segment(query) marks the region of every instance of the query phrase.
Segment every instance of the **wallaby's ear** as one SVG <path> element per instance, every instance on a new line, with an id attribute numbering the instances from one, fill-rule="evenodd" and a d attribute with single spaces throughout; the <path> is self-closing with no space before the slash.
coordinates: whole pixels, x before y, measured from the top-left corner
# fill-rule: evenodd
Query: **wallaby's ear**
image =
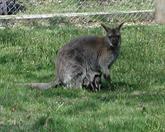
<path id="1" fill-rule="evenodd" d="M 119 31 L 125 22 L 122 22 L 118 27 Z"/>
<path id="2" fill-rule="evenodd" d="M 105 24 L 101 23 L 101 25 L 105 30 L 107 33 L 109 29 L 110 28 L 105 25 Z"/>

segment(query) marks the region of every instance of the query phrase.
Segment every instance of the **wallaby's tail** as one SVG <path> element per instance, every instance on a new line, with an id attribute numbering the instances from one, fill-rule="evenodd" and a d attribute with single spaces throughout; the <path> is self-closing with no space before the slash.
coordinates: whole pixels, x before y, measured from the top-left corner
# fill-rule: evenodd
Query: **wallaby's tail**
<path id="1" fill-rule="evenodd" d="M 18 85 L 27 87 L 37 89 L 44 90 L 59 86 L 60 85 L 59 81 L 51 81 L 53 82 L 45 83 L 26 83 L 18 84 Z"/>

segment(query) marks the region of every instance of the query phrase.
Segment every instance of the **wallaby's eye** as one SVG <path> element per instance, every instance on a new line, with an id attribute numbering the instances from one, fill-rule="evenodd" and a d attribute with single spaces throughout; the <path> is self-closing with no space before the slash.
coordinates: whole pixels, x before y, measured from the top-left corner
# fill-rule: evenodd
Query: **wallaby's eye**
<path id="1" fill-rule="evenodd" d="M 109 39 L 114 38 L 120 38 L 120 35 L 109 35 L 108 37 Z"/>

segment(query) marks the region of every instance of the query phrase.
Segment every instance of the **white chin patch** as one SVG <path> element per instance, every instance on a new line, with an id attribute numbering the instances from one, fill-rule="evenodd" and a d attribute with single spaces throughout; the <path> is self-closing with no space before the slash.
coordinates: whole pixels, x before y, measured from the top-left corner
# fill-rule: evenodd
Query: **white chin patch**
<path id="1" fill-rule="evenodd" d="M 113 46 L 110 40 L 108 38 L 108 42 L 111 47 L 113 47 Z"/>

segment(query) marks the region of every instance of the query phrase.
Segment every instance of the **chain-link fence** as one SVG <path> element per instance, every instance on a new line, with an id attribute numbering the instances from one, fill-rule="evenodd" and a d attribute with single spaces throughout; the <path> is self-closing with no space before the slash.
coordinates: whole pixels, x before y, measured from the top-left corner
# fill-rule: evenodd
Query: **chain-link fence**
<path id="1" fill-rule="evenodd" d="M 47 0 L 49 1 L 41 0 L 24 1 L 16 0 L 1 0 L 0 3 L 1 10 L 1 14 L 15 14 L 19 12 L 20 11 L 25 11 L 26 14 L 34 14 L 53 13 L 57 13 L 80 12 L 110 12 L 129 11 L 134 11 L 153 10 L 154 8 L 154 0 Z"/>
<path id="2" fill-rule="evenodd" d="M 17 12 L 21 12 L 25 11 L 25 5 L 24 7 L 23 2 L 19 2 L 15 0 L 0 0 L 0 15 L 13 15 L 19 13 Z"/>
<path id="3" fill-rule="evenodd" d="M 135 22 L 152 22 L 154 18 L 154 13 L 155 9 L 154 0 L 47 0 L 49 1 L 41 0 L 24 1 L 12 0 L 1 0 L 0 3 L 0 20 L 4 22 L 3 20 L 5 20 L 5 22 L 12 20 L 10 19 L 19 20 L 29 20 L 42 19 L 42 23 L 45 19 L 50 19 L 52 18 L 59 19 L 58 22 L 66 22 L 78 24 L 80 25 L 85 24 L 93 24 L 93 25 L 100 22 L 116 22 L 120 21 Z M 5 16 L 8 15 L 13 15 L 13 14 L 17 16 Z"/>

